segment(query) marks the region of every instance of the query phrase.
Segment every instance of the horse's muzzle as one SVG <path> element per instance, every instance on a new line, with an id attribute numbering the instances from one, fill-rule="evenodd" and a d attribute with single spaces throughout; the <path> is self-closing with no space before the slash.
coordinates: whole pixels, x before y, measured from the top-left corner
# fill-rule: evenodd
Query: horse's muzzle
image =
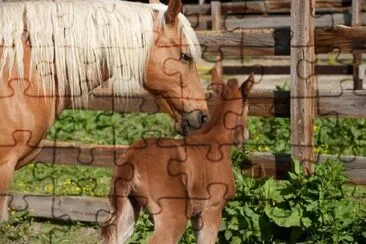
<path id="1" fill-rule="evenodd" d="M 196 110 L 196 111 L 185 113 L 182 116 L 182 122 L 181 126 L 182 135 L 185 136 L 190 135 L 191 131 L 193 131 L 202 128 L 203 125 L 208 122 L 209 118 L 208 113 L 206 112 Z"/>

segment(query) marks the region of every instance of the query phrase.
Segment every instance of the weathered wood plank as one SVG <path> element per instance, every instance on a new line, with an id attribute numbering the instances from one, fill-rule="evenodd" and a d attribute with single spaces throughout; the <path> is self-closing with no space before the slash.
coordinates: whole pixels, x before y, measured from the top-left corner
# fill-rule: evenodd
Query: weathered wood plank
<path id="1" fill-rule="evenodd" d="M 355 27 L 339 26 L 335 26 L 331 28 L 317 28 L 315 37 L 316 49 L 316 53 L 324 53 L 331 52 L 337 48 L 341 53 L 346 53 L 346 52 L 350 53 L 356 50 L 363 51 L 363 53 L 366 49 L 366 27 Z"/>
<path id="2" fill-rule="evenodd" d="M 9 206 L 17 211 L 22 211 L 26 210 L 29 211 L 31 216 L 36 217 L 48 218 L 64 220 L 81 221 L 103 223 L 107 216 L 109 209 L 109 201 L 105 198 L 70 196 L 56 196 L 40 194 L 33 194 L 14 192 L 10 192 L 10 199 Z"/>
<path id="3" fill-rule="evenodd" d="M 360 52 L 356 50 L 356 51 L 353 52 L 353 78 L 354 88 L 355 90 L 359 90 L 363 89 L 363 82 L 361 78 L 360 80 L 359 73 L 359 66 L 361 63 L 361 52 Z M 360 16 L 361 7 L 360 0 L 352 0 L 352 26 L 355 27 L 362 25 L 361 21 Z"/>
<path id="4" fill-rule="evenodd" d="M 336 91 L 329 91 L 318 90 L 316 93 L 316 115 L 323 117 L 335 117 L 340 118 L 344 117 L 353 118 L 364 118 L 366 115 L 366 92 L 363 90 L 358 90 L 354 91 L 350 90 Z"/>
<path id="5" fill-rule="evenodd" d="M 214 63 L 216 56 L 220 55 L 222 59 L 230 57 L 240 57 L 244 55 L 249 56 L 270 56 L 275 55 L 275 48 L 276 44 L 274 36 L 274 29 L 259 29 L 257 30 L 250 30 L 238 32 L 210 31 L 201 31 L 197 32 L 198 39 L 202 47 L 203 59 L 210 60 L 210 56 Z"/>
<path id="6" fill-rule="evenodd" d="M 203 59 L 214 62 L 217 55 L 219 55 L 224 59 L 230 57 L 261 56 L 286 55 L 290 55 L 290 48 L 291 32 L 289 28 L 284 28 L 276 29 L 270 28 L 268 29 L 255 29 L 231 32 L 225 31 L 198 31 L 197 35 L 203 51 Z M 315 51 L 317 54 L 322 53 L 327 53 L 331 52 L 335 49 L 342 53 L 350 53 L 355 50 L 366 51 L 366 27 L 360 27 L 334 26 L 330 28 L 316 28 L 315 33 Z"/>
<path id="7" fill-rule="evenodd" d="M 212 30 L 215 31 L 220 31 L 221 29 L 221 2 L 217 1 L 212 1 L 211 4 L 211 8 L 212 26 Z M 221 78 L 222 75 L 222 62 L 221 55 L 220 55 L 216 57 L 216 61 L 215 68 Z"/>
<path id="8" fill-rule="evenodd" d="M 258 152 L 251 155 L 250 159 L 245 160 L 242 165 L 242 167 L 248 175 L 254 178 L 269 177 L 273 177 L 276 179 L 282 180 L 287 179 L 288 174 L 287 173 L 292 167 L 291 158 L 290 154 L 281 153 L 275 154 Z M 339 159 L 343 162 L 345 169 L 345 175 L 349 178 L 348 182 L 360 185 L 366 185 L 366 157 L 344 156 L 340 156 Z M 324 162 L 329 159 L 335 159 L 339 156 L 331 155 L 315 155 L 315 160 L 318 164 Z"/>
<path id="9" fill-rule="evenodd" d="M 253 16 L 237 15 L 235 16 L 226 16 L 222 21 L 222 25 L 225 30 L 230 31 L 238 29 L 246 29 L 253 28 L 251 29 L 264 28 L 277 28 L 290 27 L 291 23 L 290 16 L 279 16 L 275 17 L 271 16 Z M 338 25 L 343 25 L 350 26 L 352 22 L 352 15 L 348 13 L 343 13 L 335 14 L 323 14 L 315 17 L 315 27 L 332 27 Z M 360 24 L 366 24 L 366 12 L 360 16 Z M 204 21 L 201 17 L 199 20 L 196 18 L 191 21 Z"/>
<path id="10" fill-rule="evenodd" d="M 217 31 L 221 30 L 221 2 L 219 1 L 212 1 L 211 4 L 211 12 L 212 26 L 212 30 Z"/>
<path id="11" fill-rule="evenodd" d="M 55 143 L 51 141 L 44 141 L 45 146 L 35 160 L 41 162 L 68 165 L 88 166 L 99 167 L 112 168 L 115 164 L 117 158 L 129 149 L 129 145 L 105 145 L 83 144 L 79 144 L 67 142 L 59 142 Z M 277 154 L 257 152 L 252 154 L 249 158 L 242 163 L 242 168 L 251 176 L 255 178 L 271 176 L 277 179 L 286 179 L 288 175 L 287 172 L 292 168 L 291 159 L 291 155 L 282 153 Z M 345 173 L 355 184 L 366 184 L 366 157 L 344 156 L 340 156 L 340 160 L 344 163 L 345 169 Z M 324 162 L 328 159 L 334 159 L 338 156 L 326 155 L 314 155 L 314 162 Z M 79 159 L 86 156 L 94 161 L 89 160 L 87 163 Z M 112 151 L 118 156 L 113 156 Z"/>
<path id="12" fill-rule="evenodd" d="M 69 142 L 52 141 L 46 140 L 42 149 L 41 153 L 36 157 L 35 161 L 46 162 L 55 162 L 60 163 L 66 165 L 89 166 L 96 167 L 112 167 L 117 164 L 117 159 L 128 151 L 129 147 L 128 145 L 107 145 L 85 144 Z"/>
<path id="13" fill-rule="evenodd" d="M 316 115 L 323 117 L 336 117 L 361 118 L 366 117 L 366 91 L 362 90 L 355 91 L 349 90 L 332 91 L 330 90 L 317 90 L 313 98 L 316 108 Z M 121 93 L 119 97 L 114 97 L 110 89 L 95 89 L 90 95 L 88 104 L 83 104 L 77 101 L 74 109 L 102 110 L 106 111 L 125 112 L 144 112 L 155 113 L 160 112 L 159 106 L 155 102 L 153 97 L 147 93 L 135 94 L 128 104 L 128 107 L 125 106 L 126 102 L 124 99 L 129 95 Z M 254 116 L 271 117 L 275 116 L 282 117 L 290 117 L 290 95 L 289 91 L 278 91 L 255 89 L 249 97 L 249 115 Z M 207 92 L 208 104 L 209 108 L 213 106 L 212 96 Z"/>
<path id="14" fill-rule="evenodd" d="M 289 16 L 264 16 L 242 15 L 228 15 L 222 17 L 221 22 L 222 27 L 223 25 L 223 30 L 231 31 L 241 29 L 245 30 L 248 29 L 271 28 L 281 28 L 290 27 L 291 21 Z M 315 27 L 332 27 L 338 25 L 352 26 L 352 14 L 348 13 L 324 13 L 316 16 L 315 19 Z M 207 26 L 212 25 L 212 16 L 192 16 L 187 18 L 194 29 L 198 31 L 203 30 L 207 30 Z M 366 25 L 366 13 L 361 13 L 359 21 L 361 25 Z"/>
<path id="15" fill-rule="evenodd" d="M 249 1 L 226 3 L 222 3 L 222 12 L 224 15 L 230 13 L 264 14 L 285 13 L 290 13 L 291 0 L 259 0 L 257 1 Z M 352 4 L 352 0 L 324 0 L 320 1 L 316 1 L 316 13 L 329 12 L 341 12 L 350 11 Z M 187 15 L 210 15 L 210 4 L 196 5 L 198 4 L 185 4 L 184 7 L 184 13 Z M 362 7 L 362 11 L 366 11 L 366 3 L 362 1 L 361 9 Z"/>
<path id="16" fill-rule="evenodd" d="M 314 171 L 313 158 L 314 160 L 313 141 L 313 127 L 315 110 L 314 91 L 314 81 L 315 72 L 314 65 L 315 61 L 314 38 L 315 27 L 314 29 L 315 0 L 304 1 L 300 0 L 293 0 L 291 4 L 291 28 L 293 35 L 291 42 L 291 133 L 291 153 L 294 158 L 300 160 L 303 166 L 305 175 L 312 174 Z"/>
<path id="17" fill-rule="evenodd" d="M 135 94 L 128 103 L 126 107 L 126 100 L 129 96 L 129 94 L 121 92 L 118 96 L 114 96 L 111 90 L 102 88 L 94 90 L 90 95 L 88 104 L 82 103 L 78 100 L 83 98 L 77 98 L 74 105 L 69 108 L 79 109 L 98 110 L 121 112 L 142 112 L 157 113 L 161 111 L 159 106 L 151 95 L 147 93 L 139 94 Z M 250 95 L 249 102 L 250 104 L 249 115 L 254 116 L 258 116 L 271 117 L 275 115 L 285 117 L 289 114 L 286 108 L 289 104 L 289 99 L 285 100 L 290 96 L 285 92 L 279 92 L 267 90 L 257 90 Z M 213 99 L 209 92 L 206 93 L 208 107 L 213 108 Z"/>
<path id="18" fill-rule="evenodd" d="M 352 0 L 352 26 L 357 26 L 361 25 L 360 17 L 361 13 L 361 0 Z"/>

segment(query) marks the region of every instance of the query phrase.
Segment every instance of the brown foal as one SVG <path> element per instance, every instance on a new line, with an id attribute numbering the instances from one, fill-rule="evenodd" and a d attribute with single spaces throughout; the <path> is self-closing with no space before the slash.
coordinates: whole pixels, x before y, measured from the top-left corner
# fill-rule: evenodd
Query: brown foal
<path id="1" fill-rule="evenodd" d="M 209 123 L 196 133 L 181 140 L 165 139 L 152 139 L 137 141 L 118 162 L 115 167 L 110 194 L 111 215 L 101 232 L 104 243 L 122 243 L 128 239 L 132 233 L 134 224 L 138 217 L 141 207 L 147 208 L 154 220 L 154 231 L 148 243 L 174 243 L 178 242 L 185 230 L 188 221 L 190 218 L 197 235 L 198 243 L 215 243 L 221 222 L 222 211 L 227 201 L 235 194 L 235 183 L 231 165 L 231 153 L 232 145 L 244 143 L 244 122 L 246 121 L 248 108 L 247 97 L 254 83 L 253 74 L 239 87 L 237 80 L 232 79 L 225 85 L 215 71 L 212 76 L 214 89 L 217 93 L 216 105 Z"/>

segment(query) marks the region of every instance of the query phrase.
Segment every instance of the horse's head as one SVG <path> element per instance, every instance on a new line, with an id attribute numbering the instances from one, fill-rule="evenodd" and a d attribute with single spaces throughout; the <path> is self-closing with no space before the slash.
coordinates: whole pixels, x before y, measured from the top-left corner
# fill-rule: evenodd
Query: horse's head
<path id="1" fill-rule="evenodd" d="M 180 12 L 182 8 L 182 4 L 180 0 L 170 0 L 168 7 L 164 15 L 156 14 L 154 24 L 154 40 L 147 62 L 145 77 L 144 88 L 156 97 L 159 104 L 164 112 L 169 113 L 176 121 L 175 126 L 176 130 L 183 135 L 187 135 L 193 130 L 200 128 L 208 119 L 207 105 L 205 96 L 195 64 L 195 58 L 199 58 L 200 54 L 200 47 L 194 32 L 187 20 Z"/>

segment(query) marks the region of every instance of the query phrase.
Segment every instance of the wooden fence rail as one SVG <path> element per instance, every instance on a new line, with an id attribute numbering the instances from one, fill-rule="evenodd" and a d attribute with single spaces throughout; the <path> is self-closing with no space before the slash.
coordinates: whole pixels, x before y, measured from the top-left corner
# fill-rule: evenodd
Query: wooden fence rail
<path id="1" fill-rule="evenodd" d="M 290 55 L 290 48 L 291 32 L 289 28 L 275 29 L 272 28 L 260 29 L 237 31 L 233 32 L 225 31 L 197 31 L 199 41 L 202 47 L 203 55 L 203 59 L 210 60 L 210 57 L 215 57 L 219 54 L 223 59 L 235 57 L 256 56 Z M 330 28 L 315 28 L 315 53 L 328 53 L 337 50 L 342 53 L 350 53 L 355 50 L 366 51 L 366 27 L 356 27 L 337 26 Z M 212 58 L 212 61 L 217 60 Z"/>
<path id="2" fill-rule="evenodd" d="M 76 99 L 75 104 L 70 106 L 70 108 L 79 109 L 112 111 L 119 112 L 143 112 L 156 113 L 161 111 L 159 107 L 152 96 L 147 93 L 134 94 L 131 96 L 130 94 L 121 92 L 120 95 L 113 95 L 112 90 L 105 88 L 102 88 L 92 91 L 88 98 L 89 102 L 86 104 L 81 102 L 85 99 L 81 97 Z M 322 117 L 334 117 L 361 118 L 366 117 L 366 90 L 340 90 L 337 91 L 333 90 L 316 90 L 313 99 L 315 103 L 315 115 Z M 297 99 L 297 97 L 291 97 L 289 91 L 276 91 L 265 89 L 261 90 L 254 90 L 249 97 L 249 116 L 276 117 L 290 117 L 290 103 L 291 99 Z M 213 107 L 213 101 L 211 93 L 207 91 L 206 96 L 209 107 Z M 126 105 L 126 98 L 129 97 L 128 107 Z"/>
<path id="3" fill-rule="evenodd" d="M 61 142 L 45 141 L 42 150 L 35 160 L 40 162 L 61 164 L 66 165 L 89 166 L 94 167 L 103 167 L 110 168 L 117 164 L 118 158 L 127 152 L 131 148 L 127 145 L 104 145 L 88 144 L 90 145 L 70 142 Z M 261 177 L 267 177 L 271 176 L 277 179 L 286 179 L 288 171 L 291 169 L 291 158 L 289 154 L 275 154 L 259 152 L 250 156 L 249 159 L 244 161 L 242 165 L 244 170 L 251 176 L 256 178 Z M 356 184 L 366 184 L 366 157 L 344 156 L 340 156 L 340 160 L 344 163 L 346 174 L 349 177 L 350 181 Z M 316 161 L 321 163 L 327 160 L 336 158 L 338 156 L 326 155 L 316 155 L 315 157 Z"/>
<path id="4" fill-rule="evenodd" d="M 234 2 L 222 3 L 222 12 L 224 15 L 234 13 L 259 14 L 289 14 L 291 6 L 291 0 L 259 0 L 257 1 L 252 1 Z M 342 13 L 346 11 L 351 11 L 352 7 L 352 0 L 322 0 L 316 2 L 315 8 L 317 13 L 324 13 L 335 12 Z M 204 4 L 200 5 L 194 4 L 184 4 L 184 14 L 189 16 L 190 15 L 210 15 L 211 8 L 210 4 Z M 366 12 L 366 2 L 363 1 L 361 4 L 361 10 Z"/>
<path id="5" fill-rule="evenodd" d="M 242 14 L 240 15 L 230 15 L 222 16 L 220 22 L 224 30 L 231 31 L 238 29 L 250 29 L 269 28 L 267 27 L 276 28 L 280 28 L 289 27 L 291 23 L 290 16 L 255 16 Z M 352 13 L 323 13 L 315 16 L 315 27 L 332 27 L 338 25 L 352 26 Z M 191 16 L 188 16 L 188 21 L 189 20 L 193 28 L 197 30 L 206 30 L 208 26 L 212 25 L 212 20 L 211 16 L 206 16 L 195 15 Z M 366 25 L 366 12 L 360 14 L 360 25 Z"/>
<path id="6" fill-rule="evenodd" d="M 79 221 L 103 223 L 108 215 L 109 205 L 107 198 L 73 196 L 59 196 L 42 194 L 11 192 L 9 194 L 9 204 L 8 206 L 16 211 L 28 211 L 31 216 L 36 217 L 64 220 Z"/>

